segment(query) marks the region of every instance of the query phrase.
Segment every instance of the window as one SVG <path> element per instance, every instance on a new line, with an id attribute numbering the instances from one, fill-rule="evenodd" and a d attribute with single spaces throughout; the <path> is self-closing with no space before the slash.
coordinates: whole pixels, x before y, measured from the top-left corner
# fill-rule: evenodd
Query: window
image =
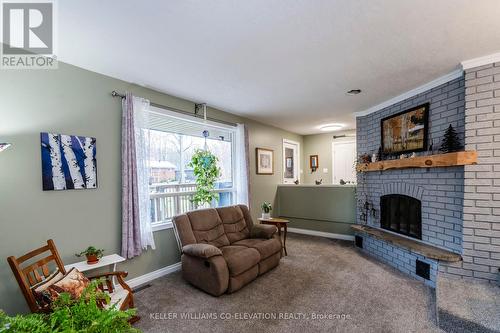
<path id="1" fill-rule="evenodd" d="M 186 116 L 169 111 L 152 107 L 150 112 L 149 129 L 150 151 L 150 182 L 151 219 L 155 231 L 170 226 L 172 217 L 197 208 L 191 200 L 196 188 L 193 170 L 189 166 L 190 160 L 196 149 L 203 149 L 205 145 L 204 130 L 208 130 L 209 134 L 206 141 L 208 149 L 218 157 L 222 175 L 216 185 L 219 200 L 214 200 L 210 206 L 223 206 L 233 204 L 235 199 L 234 173 L 235 153 L 234 141 L 235 131 L 234 127 L 207 121 L 206 123 L 190 116 Z"/>

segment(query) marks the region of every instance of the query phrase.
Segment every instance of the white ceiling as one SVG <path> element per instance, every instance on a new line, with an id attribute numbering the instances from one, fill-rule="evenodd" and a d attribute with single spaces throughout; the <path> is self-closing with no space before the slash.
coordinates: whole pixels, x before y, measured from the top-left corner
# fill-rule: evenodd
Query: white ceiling
<path id="1" fill-rule="evenodd" d="M 219 0 L 215 1 L 165 0 L 134 1 L 130 0 L 81 0 L 77 1 L 58 1 L 59 19 L 59 59 L 81 67 L 199 102 L 302 134 L 319 133 L 316 127 L 324 123 L 345 123 L 349 129 L 355 127 L 354 112 L 361 111 L 450 72 L 457 68 L 461 61 L 500 51 L 500 0 L 342 0 Z M 346 90 L 360 88 L 364 92 L 356 96 L 346 96 Z"/>

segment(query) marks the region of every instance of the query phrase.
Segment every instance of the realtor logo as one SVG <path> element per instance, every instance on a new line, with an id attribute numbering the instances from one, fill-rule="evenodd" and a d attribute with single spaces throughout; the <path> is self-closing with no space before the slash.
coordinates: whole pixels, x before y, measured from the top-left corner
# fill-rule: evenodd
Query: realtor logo
<path id="1" fill-rule="evenodd" d="M 2 0 L 2 54 L 1 65 L 2 69 L 44 69 L 57 68 L 57 61 L 54 53 L 55 39 L 54 1 L 47 0 L 28 2 L 30 1 Z"/>

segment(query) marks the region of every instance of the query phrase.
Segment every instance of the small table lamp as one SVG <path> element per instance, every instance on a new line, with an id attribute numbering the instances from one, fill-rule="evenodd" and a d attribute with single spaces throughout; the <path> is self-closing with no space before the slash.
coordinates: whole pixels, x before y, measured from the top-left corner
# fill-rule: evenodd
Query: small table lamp
<path id="1" fill-rule="evenodd" d="M 12 145 L 9 143 L 0 143 L 0 152 L 1 152 L 9 148 Z"/>

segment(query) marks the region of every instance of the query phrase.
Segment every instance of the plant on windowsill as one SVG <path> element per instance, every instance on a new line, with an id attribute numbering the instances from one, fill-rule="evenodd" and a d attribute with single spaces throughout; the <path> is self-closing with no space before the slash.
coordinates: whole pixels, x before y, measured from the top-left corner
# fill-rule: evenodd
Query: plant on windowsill
<path id="1" fill-rule="evenodd" d="M 77 254 L 74 255 L 81 258 L 84 254 L 86 256 L 88 265 L 89 264 L 95 264 L 99 262 L 99 259 L 103 257 L 104 250 L 102 249 L 98 249 L 93 246 L 89 246 L 87 249 Z"/>
<path id="2" fill-rule="evenodd" d="M 214 191 L 216 182 L 219 178 L 221 174 L 220 168 L 218 166 L 218 158 L 208 150 L 203 150 L 197 149 L 194 154 L 188 166 L 193 168 L 196 185 L 196 192 L 191 200 L 197 207 L 202 206 L 206 204 L 210 205 L 213 200 L 218 200 L 218 196 Z"/>
<path id="3" fill-rule="evenodd" d="M 268 202 L 263 202 L 261 206 L 262 212 L 262 217 L 263 219 L 267 219 L 271 218 L 271 217 L 270 213 L 272 209 L 272 205 Z"/>
<path id="4" fill-rule="evenodd" d="M 78 299 L 72 299 L 69 293 L 62 293 L 54 302 L 52 306 L 52 312 L 46 314 L 36 313 L 24 315 L 18 315 L 14 317 L 7 316 L 4 312 L 0 310 L 0 332 L 5 333 L 16 333 L 21 332 L 40 333 L 63 332 L 96 333 L 113 333 L 117 332 L 124 333 L 140 333 L 141 331 L 132 327 L 129 321 L 135 316 L 136 310 L 132 309 L 124 311 L 120 311 L 113 305 L 107 308 L 103 308 L 103 303 L 110 303 L 110 297 L 99 290 L 97 285 L 104 282 L 95 280 L 89 285 Z"/>

